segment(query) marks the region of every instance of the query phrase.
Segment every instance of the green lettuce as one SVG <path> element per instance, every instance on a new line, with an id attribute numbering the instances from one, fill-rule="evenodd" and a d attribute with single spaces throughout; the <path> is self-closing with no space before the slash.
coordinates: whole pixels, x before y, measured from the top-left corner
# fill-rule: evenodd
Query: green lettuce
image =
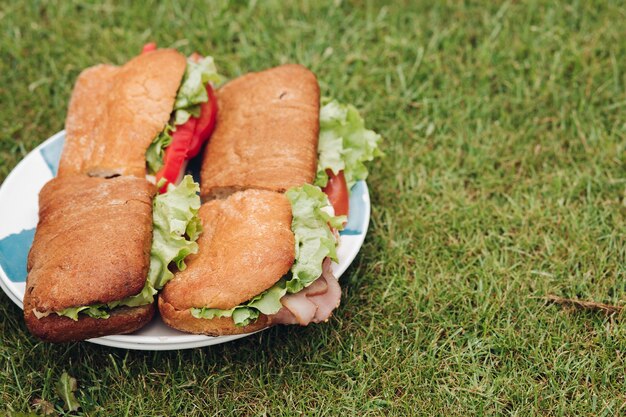
<path id="1" fill-rule="evenodd" d="M 75 307 L 67 308 L 63 310 L 54 313 L 60 316 L 65 316 L 77 321 L 79 313 L 82 313 L 95 318 L 101 318 L 105 319 L 109 317 L 108 309 L 107 305 L 103 304 L 96 304 L 98 305 Z M 52 313 L 40 313 L 35 310 L 35 315 L 40 318 L 47 316 Z"/>
<path id="2" fill-rule="evenodd" d="M 320 129 L 318 149 L 319 157 L 316 178 L 313 184 L 323 187 L 327 185 L 328 177 L 326 170 L 330 169 L 336 174 L 343 170 L 347 185 L 349 190 L 358 180 L 365 180 L 368 174 L 365 162 L 371 161 L 378 156 L 382 156 L 382 152 L 377 148 L 382 136 L 371 130 L 366 129 L 362 118 L 354 106 L 342 104 L 332 98 L 323 97 L 320 112 Z"/>
<path id="3" fill-rule="evenodd" d="M 167 192 L 156 196 L 153 201 L 153 236 L 150 257 L 150 265 L 145 285 L 139 294 L 105 304 L 74 307 L 55 312 L 58 316 L 67 316 L 77 321 L 80 313 L 96 318 L 108 318 L 110 310 L 120 306 L 126 306 L 135 307 L 153 303 L 155 294 L 174 276 L 169 268 L 172 263 L 179 270 L 183 270 L 187 267 L 183 259 L 190 254 L 197 253 L 198 247 L 196 241 L 201 231 L 201 224 L 197 214 L 200 206 L 199 185 L 193 181 L 192 176 L 186 175 L 178 186 L 169 183 Z"/>
<path id="4" fill-rule="evenodd" d="M 284 279 L 283 279 L 270 288 L 247 302 L 230 309 L 226 310 L 211 308 L 192 308 L 191 313 L 194 317 L 199 318 L 211 319 L 222 317 L 231 317 L 236 325 L 241 326 L 245 326 L 255 321 L 261 313 L 268 315 L 277 313 L 282 307 L 280 300 L 287 292 Z"/>
<path id="5" fill-rule="evenodd" d="M 208 101 L 208 96 L 205 85 L 210 82 L 216 85 L 222 82 L 223 78 L 217 71 L 213 58 L 210 55 L 196 62 L 192 59 L 188 59 L 186 68 L 181 85 L 178 91 L 174 106 L 174 125 L 183 125 L 192 115 L 198 117 L 200 110 L 200 104 Z"/>
<path id="6" fill-rule="evenodd" d="M 322 261 L 327 257 L 337 261 L 336 248 L 336 239 L 328 225 L 341 230 L 346 216 L 335 216 L 328 214 L 329 203 L 327 197 L 318 186 L 308 185 L 292 188 L 285 193 L 292 206 L 292 223 L 291 228 L 295 237 L 295 261 L 291 268 L 290 273 L 269 289 L 250 300 L 231 309 L 225 310 L 210 308 L 192 308 L 191 313 L 194 317 L 210 319 L 221 317 L 231 317 L 236 325 L 245 326 L 255 321 L 261 313 L 268 315 L 277 313 L 282 307 L 280 300 L 286 293 L 297 293 L 314 282 L 322 273 Z"/>
<path id="7" fill-rule="evenodd" d="M 336 238 L 329 226 L 339 230 L 343 228 L 347 216 L 334 216 L 328 213 L 329 202 L 327 197 L 320 188 L 309 184 L 292 188 L 285 193 L 291 203 L 293 219 L 291 228 L 295 237 L 295 260 L 291 270 L 292 277 L 286 283 L 288 292 L 295 293 L 308 286 L 322 274 L 322 261 L 329 256 L 333 261 L 337 261 L 336 246 Z"/>
<path id="8" fill-rule="evenodd" d="M 165 153 L 165 148 L 171 144 L 172 140 L 171 132 L 175 129 L 169 124 L 167 124 L 164 130 L 155 138 L 146 151 L 146 161 L 148 172 L 151 174 L 155 174 L 160 170 L 163 165 L 163 161 Z"/>

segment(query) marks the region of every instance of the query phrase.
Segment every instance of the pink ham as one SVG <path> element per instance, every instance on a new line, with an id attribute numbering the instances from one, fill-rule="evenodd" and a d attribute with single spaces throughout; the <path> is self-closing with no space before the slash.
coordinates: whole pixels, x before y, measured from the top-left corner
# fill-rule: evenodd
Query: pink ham
<path id="1" fill-rule="evenodd" d="M 312 322 L 317 323 L 328 320 L 333 310 L 339 306 L 341 294 L 341 289 L 336 278 L 332 275 L 331 260 L 327 257 L 324 261 L 322 275 L 308 287 L 297 293 L 284 296 L 281 301 L 284 307 L 276 314 L 270 317 L 272 322 L 278 324 L 299 324 L 305 326 Z"/>
<path id="2" fill-rule="evenodd" d="M 291 312 L 295 318 L 298 324 L 305 326 L 311 322 L 315 316 L 317 308 L 317 305 L 310 301 L 303 290 L 297 293 L 284 296 L 281 300 L 282 305 Z"/>
<path id="3" fill-rule="evenodd" d="M 322 276 L 316 280 L 308 287 L 305 290 L 308 297 L 320 295 L 322 295 L 326 293 L 328 289 L 328 284 L 325 279 L 321 279 L 324 277 Z"/>
<path id="4" fill-rule="evenodd" d="M 323 276 L 317 280 L 325 279 L 328 289 L 326 293 L 319 295 L 313 295 L 307 298 L 318 307 L 312 322 L 318 323 L 323 322 L 328 320 L 332 313 L 340 304 L 341 293 L 341 289 L 337 280 L 331 274 L 331 278 Z"/>
<path id="5" fill-rule="evenodd" d="M 299 324 L 295 316 L 291 312 L 290 310 L 283 306 L 276 314 L 270 316 L 272 323 L 277 324 L 281 324 L 292 325 Z"/>

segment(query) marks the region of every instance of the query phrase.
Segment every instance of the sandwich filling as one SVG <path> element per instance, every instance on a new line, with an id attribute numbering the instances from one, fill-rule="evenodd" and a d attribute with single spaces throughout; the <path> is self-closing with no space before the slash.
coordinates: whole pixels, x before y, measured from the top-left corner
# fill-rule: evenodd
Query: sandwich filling
<path id="1" fill-rule="evenodd" d="M 260 314 L 271 315 L 278 313 L 284 306 L 282 302 L 291 294 L 296 294 L 304 291 L 323 275 L 323 264 L 326 258 L 337 261 L 336 247 L 337 239 L 331 228 L 340 229 L 345 221 L 345 216 L 335 216 L 328 213 L 329 205 L 327 197 L 318 187 L 308 184 L 290 189 L 285 193 L 292 206 L 292 221 L 291 228 L 295 238 L 295 260 L 289 273 L 280 279 L 275 285 L 248 301 L 232 308 L 227 310 L 204 307 L 191 309 L 191 315 L 197 318 L 210 319 L 222 317 L 231 317 L 237 326 L 246 326 L 257 320 Z"/>
<path id="2" fill-rule="evenodd" d="M 165 149 L 173 142 L 172 132 L 175 131 L 177 126 L 183 125 L 189 120 L 191 116 L 200 117 L 200 112 L 201 104 L 206 103 L 209 99 L 208 93 L 206 87 L 207 83 L 219 84 L 224 78 L 218 73 L 212 57 L 208 56 L 197 60 L 192 57 L 187 59 L 187 64 L 181 85 L 177 93 L 170 121 L 165 128 L 153 141 L 146 151 L 146 161 L 149 174 L 156 174 L 162 167 L 165 154 Z"/>
<path id="3" fill-rule="evenodd" d="M 356 108 L 352 105 L 346 105 L 328 97 L 323 97 L 320 112 L 320 128 L 318 148 L 318 163 L 316 176 L 314 184 L 324 188 L 329 180 L 328 169 L 337 176 L 342 170 L 349 190 L 357 181 L 367 179 L 368 172 L 365 162 L 372 161 L 375 157 L 383 155 L 377 146 L 382 137 L 372 130 L 366 129 L 363 119 Z"/>
<path id="4" fill-rule="evenodd" d="M 366 129 L 363 119 L 356 108 L 350 104 L 343 104 L 329 97 L 322 97 L 322 106 L 320 110 L 320 132 L 318 148 L 319 158 L 317 164 L 317 172 L 314 184 L 324 188 L 328 182 L 328 169 L 336 175 L 343 171 L 349 190 L 357 181 L 367 179 L 367 168 L 364 162 L 371 161 L 378 156 L 383 156 L 378 146 L 381 139 L 380 135 L 372 130 Z"/>
<path id="5" fill-rule="evenodd" d="M 54 314 L 67 317 L 78 321 L 79 313 L 95 318 L 108 319 L 113 308 L 124 306 L 135 307 L 154 303 L 154 295 L 174 276 L 169 268 L 185 269 L 185 258 L 190 254 L 198 252 L 198 246 L 196 241 L 201 231 L 201 225 L 197 214 L 200 206 L 199 185 L 193 181 L 192 176 L 186 175 L 178 186 L 170 184 L 166 192 L 155 197 L 153 201 L 153 235 L 150 256 L 150 265 L 145 285 L 140 293 L 123 299 L 107 303 L 73 307 L 59 311 L 41 312 L 34 310 L 34 314 L 39 318 Z"/>

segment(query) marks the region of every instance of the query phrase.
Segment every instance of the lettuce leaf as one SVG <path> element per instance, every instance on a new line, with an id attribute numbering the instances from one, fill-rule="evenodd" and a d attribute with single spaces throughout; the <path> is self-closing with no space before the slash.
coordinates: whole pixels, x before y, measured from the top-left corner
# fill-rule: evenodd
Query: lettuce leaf
<path id="1" fill-rule="evenodd" d="M 300 187 L 295 187 L 287 191 L 286 195 L 292 206 L 292 223 L 291 228 L 295 236 L 295 260 L 290 273 L 269 289 L 248 301 L 231 309 L 225 310 L 210 308 L 192 308 L 191 313 L 194 317 L 210 319 L 221 317 L 231 317 L 236 325 L 245 326 L 255 321 L 261 313 L 268 315 L 275 314 L 283 307 L 280 300 L 287 293 L 297 293 L 314 282 L 322 273 L 322 262 L 327 256 L 336 261 L 336 239 L 329 226 L 339 229 L 343 227 L 345 216 L 335 216 L 328 214 L 329 204 L 327 197 L 319 187 L 308 184 Z"/>
<path id="2" fill-rule="evenodd" d="M 34 311 L 35 316 L 40 319 L 54 313 L 60 316 L 65 316 L 77 321 L 79 313 L 82 313 L 95 318 L 102 318 L 104 319 L 109 318 L 108 308 L 106 304 L 95 304 L 97 305 L 76 307 L 67 308 L 63 310 L 55 312 L 51 312 L 41 313 L 35 310 Z"/>
<path id="3" fill-rule="evenodd" d="M 175 129 L 169 124 L 167 124 L 164 130 L 155 138 L 146 151 L 146 160 L 148 172 L 151 174 L 155 174 L 160 170 L 163 165 L 163 161 L 165 153 L 165 148 L 171 144 L 172 140 L 171 132 Z"/>
<path id="4" fill-rule="evenodd" d="M 187 65 L 183 79 L 174 104 L 174 125 L 182 125 L 189 119 L 191 115 L 198 116 L 200 111 L 200 104 L 208 101 L 208 96 L 205 85 L 210 82 L 215 85 L 222 83 L 223 77 L 217 73 L 217 69 L 211 56 L 208 56 L 196 62 L 191 59 L 187 59 Z"/>
<path id="5" fill-rule="evenodd" d="M 54 313 L 60 316 L 66 316 L 78 321 L 78 313 L 86 314 L 91 317 L 107 319 L 110 311 L 119 306 L 136 307 L 154 302 L 154 295 L 174 276 L 169 268 L 172 263 L 180 270 L 187 268 L 184 260 L 189 254 L 197 253 L 198 247 L 196 241 L 201 231 L 200 219 L 197 215 L 200 205 L 199 186 L 190 175 L 186 175 L 178 186 L 170 184 L 166 193 L 157 195 L 153 201 L 153 236 L 150 257 L 150 265 L 145 285 L 139 294 L 105 304 L 101 304 L 68 308 Z M 38 313 L 44 315 L 48 313 Z"/>
<path id="6" fill-rule="evenodd" d="M 332 98 L 323 97 L 320 112 L 320 129 L 318 149 L 319 157 L 316 177 L 314 184 L 322 187 L 326 186 L 328 180 L 327 169 L 331 169 L 336 174 L 342 169 L 349 189 L 359 180 L 365 180 L 368 174 L 367 168 L 364 163 L 372 160 L 376 157 L 384 154 L 377 148 L 382 136 L 371 130 L 366 129 L 362 118 L 354 106 L 342 104 Z"/>
<path id="7" fill-rule="evenodd" d="M 180 271 L 186 268 L 184 261 L 185 257 L 193 253 L 197 253 L 198 247 L 196 241 L 202 229 L 199 217 L 197 215 L 201 204 L 199 194 L 199 186 L 190 175 L 186 175 L 178 186 L 170 184 L 166 193 L 158 195 L 153 201 L 153 239 L 151 251 L 151 265 L 148 280 L 153 282 L 155 289 L 160 289 L 173 277 L 173 273 L 167 267 L 173 262 Z"/>
<path id="8" fill-rule="evenodd" d="M 232 317 L 235 324 L 239 326 L 245 326 L 257 320 L 261 313 L 268 315 L 277 313 L 282 307 L 280 300 L 287 292 L 284 279 L 283 279 L 269 289 L 248 301 L 231 309 L 225 310 L 210 308 L 192 308 L 191 313 L 194 317 L 199 318 L 211 319 L 222 317 Z"/>
<path id="9" fill-rule="evenodd" d="M 327 197 L 320 188 L 309 184 L 292 188 L 286 192 L 286 197 L 291 201 L 293 218 L 291 227 L 295 237 L 295 261 L 291 269 L 292 277 L 286 283 L 288 292 L 295 293 L 308 286 L 322 274 L 322 263 L 324 258 L 328 257 L 337 262 L 336 246 L 337 242 L 335 237 L 328 225 L 338 230 L 343 228 L 343 224 L 346 220 L 346 216 L 333 216 L 326 211 L 330 204 Z"/>

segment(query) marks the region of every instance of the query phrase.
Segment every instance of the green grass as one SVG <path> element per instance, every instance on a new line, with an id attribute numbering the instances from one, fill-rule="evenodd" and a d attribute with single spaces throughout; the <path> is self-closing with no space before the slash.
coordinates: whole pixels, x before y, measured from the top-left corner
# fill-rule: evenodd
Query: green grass
<path id="1" fill-rule="evenodd" d="M 61 128 L 74 79 L 83 68 L 101 62 L 121 63 L 137 53 L 145 41 L 211 54 L 228 77 L 286 62 L 300 62 L 317 72 L 323 93 L 358 105 L 370 126 L 384 135 L 386 157 L 371 165 L 370 186 L 373 208 L 369 234 L 359 256 L 343 278 L 343 303 L 330 323 L 309 328 L 279 327 L 230 344 L 179 352 L 142 352 L 111 349 L 85 343 L 54 345 L 41 343 L 28 336 L 18 308 L 0 294 L 0 411 L 33 412 L 33 401 L 43 399 L 61 407 L 53 386 L 65 369 L 78 380 L 84 415 L 359 415 L 614 415 L 626 413 L 626 331 L 623 318 L 547 305 L 540 298 L 548 294 L 626 305 L 626 6 L 619 2 L 415 2 L 310 2 L 286 5 L 276 1 L 241 2 L 166 6 L 157 1 L 74 5 L 70 2 L 31 1 L 0 5 L 0 179 L 4 178 L 25 154 Z"/>

